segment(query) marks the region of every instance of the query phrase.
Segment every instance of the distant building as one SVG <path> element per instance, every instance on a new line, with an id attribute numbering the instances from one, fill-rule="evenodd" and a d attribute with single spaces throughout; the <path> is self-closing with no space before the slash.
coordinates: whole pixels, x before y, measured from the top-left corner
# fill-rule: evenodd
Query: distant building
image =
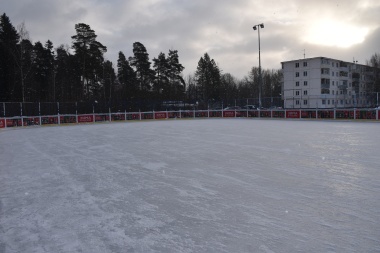
<path id="1" fill-rule="evenodd" d="M 283 79 L 282 90 L 282 98 L 284 102 L 284 108 L 288 109 L 293 108 L 338 108 L 369 107 L 376 104 L 374 93 L 374 68 L 364 65 L 323 57 L 309 58 L 282 62 Z"/>

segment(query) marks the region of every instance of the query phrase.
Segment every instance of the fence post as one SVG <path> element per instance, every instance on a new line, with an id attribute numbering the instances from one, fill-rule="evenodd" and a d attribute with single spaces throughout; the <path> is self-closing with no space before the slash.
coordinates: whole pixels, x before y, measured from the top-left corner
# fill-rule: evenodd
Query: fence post
<path id="1" fill-rule="evenodd" d="M 316 109 L 316 119 L 318 119 L 318 109 Z"/>
<path id="2" fill-rule="evenodd" d="M 336 118 L 336 108 L 334 108 L 334 121 Z"/>
<path id="3" fill-rule="evenodd" d="M 77 106 L 77 102 L 75 102 L 76 110 L 76 122 L 78 125 L 78 119 Z"/>
<path id="4" fill-rule="evenodd" d="M 287 118 L 286 109 L 284 109 L 284 119 L 286 119 Z"/>
<path id="5" fill-rule="evenodd" d="M 59 102 L 57 102 L 58 118 L 58 125 L 60 125 L 60 119 L 59 106 Z"/>
<path id="6" fill-rule="evenodd" d="M 139 108 L 139 119 L 141 122 L 141 110 Z"/>
<path id="7" fill-rule="evenodd" d="M 299 113 L 299 119 L 302 119 L 302 110 L 300 108 Z"/>
<path id="8" fill-rule="evenodd" d="M 95 118 L 94 105 L 93 106 L 93 123 L 97 122 L 96 121 Z"/>
<path id="9" fill-rule="evenodd" d="M 179 118 L 181 119 L 182 118 L 181 115 L 181 108 L 179 111 L 180 113 Z"/>
<path id="10" fill-rule="evenodd" d="M 155 113 L 153 109 L 153 118 L 155 121 Z"/>
<path id="11" fill-rule="evenodd" d="M 354 116 L 354 120 L 356 120 L 356 109 L 353 109 Z"/>
<path id="12" fill-rule="evenodd" d="M 21 120 L 22 126 L 24 126 L 23 117 L 22 104 L 20 101 L 20 106 Z"/>
<path id="13" fill-rule="evenodd" d="M 109 109 L 109 122 L 113 121 L 112 120 L 111 118 L 112 116 L 110 106 Z"/>
<path id="14" fill-rule="evenodd" d="M 40 102 L 39 103 L 39 125 L 41 126 L 42 125 L 41 121 L 42 121 L 41 115 Z"/>
<path id="15" fill-rule="evenodd" d="M 375 110 L 376 114 L 376 120 L 379 120 L 379 109 L 378 108 Z M 5 110 L 5 109 L 4 108 L 4 110 Z"/>
<path id="16" fill-rule="evenodd" d="M 125 116 L 125 121 L 127 121 L 126 110 L 125 108 L 125 114 L 124 112 Z"/>
<path id="17" fill-rule="evenodd" d="M 5 128 L 7 128 L 7 124 L 6 113 L 5 102 L 3 102 L 3 112 L 5 123 Z"/>

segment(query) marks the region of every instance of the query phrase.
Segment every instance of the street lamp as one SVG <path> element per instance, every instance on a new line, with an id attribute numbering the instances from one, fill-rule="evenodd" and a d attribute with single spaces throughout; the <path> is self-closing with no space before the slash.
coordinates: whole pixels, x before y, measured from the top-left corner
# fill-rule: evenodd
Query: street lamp
<path id="1" fill-rule="evenodd" d="M 262 23 L 253 26 L 253 30 L 258 30 L 258 34 L 259 50 L 259 107 L 261 110 L 262 104 L 261 97 L 262 87 L 262 83 L 261 66 L 260 48 L 260 28 L 264 28 L 264 24 Z"/>

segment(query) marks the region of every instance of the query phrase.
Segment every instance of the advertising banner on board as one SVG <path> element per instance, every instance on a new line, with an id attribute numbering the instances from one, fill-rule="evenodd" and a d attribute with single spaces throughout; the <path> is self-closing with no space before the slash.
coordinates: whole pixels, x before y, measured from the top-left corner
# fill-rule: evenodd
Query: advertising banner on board
<path id="1" fill-rule="evenodd" d="M 155 119 L 166 119 L 167 117 L 167 113 L 165 112 L 155 112 Z"/>
<path id="2" fill-rule="evenodd" d="M 94 121 L 93 115 L 78 115 L 78 123 L 90 123 Z"/>
<path id="3" fill-rule="evenodd" d="M 223 117 L 235 117 L 235 111 L 223 111 Z"/>
<path id="4" fill-rule="evenodd" d="M 300 118 L 300 111 L 296 110 L 292 111 L 292 110 L 290 111 L 286 111 L 286 118 Z"/>
<path id="5" fill-rule="evenodd" d="M 0 119 L 0 128 L 5 128 L 5 119 Z"/>

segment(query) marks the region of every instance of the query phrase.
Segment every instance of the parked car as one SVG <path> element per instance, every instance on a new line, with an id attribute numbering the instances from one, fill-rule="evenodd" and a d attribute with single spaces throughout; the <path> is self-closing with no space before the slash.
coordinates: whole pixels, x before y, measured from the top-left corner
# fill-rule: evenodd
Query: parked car
<path id="1" fill-rule="evenodd" d="M 272 106 L 267 109 L 272 110 L 281 110 L 284 108 L 276 106 Z"/>
<path id="2" fill-rule="evenodd" d="M 254 105 L 246 105 L 242 107 L 242 109 L 247 110 L 256 110 L 256 106 Z"/>
<path id="3" fill-rule="evenodd" d="M 224 108 L 224 110 L 241 110 L 241 107 L 237 106 L 232 106 Z"/>

